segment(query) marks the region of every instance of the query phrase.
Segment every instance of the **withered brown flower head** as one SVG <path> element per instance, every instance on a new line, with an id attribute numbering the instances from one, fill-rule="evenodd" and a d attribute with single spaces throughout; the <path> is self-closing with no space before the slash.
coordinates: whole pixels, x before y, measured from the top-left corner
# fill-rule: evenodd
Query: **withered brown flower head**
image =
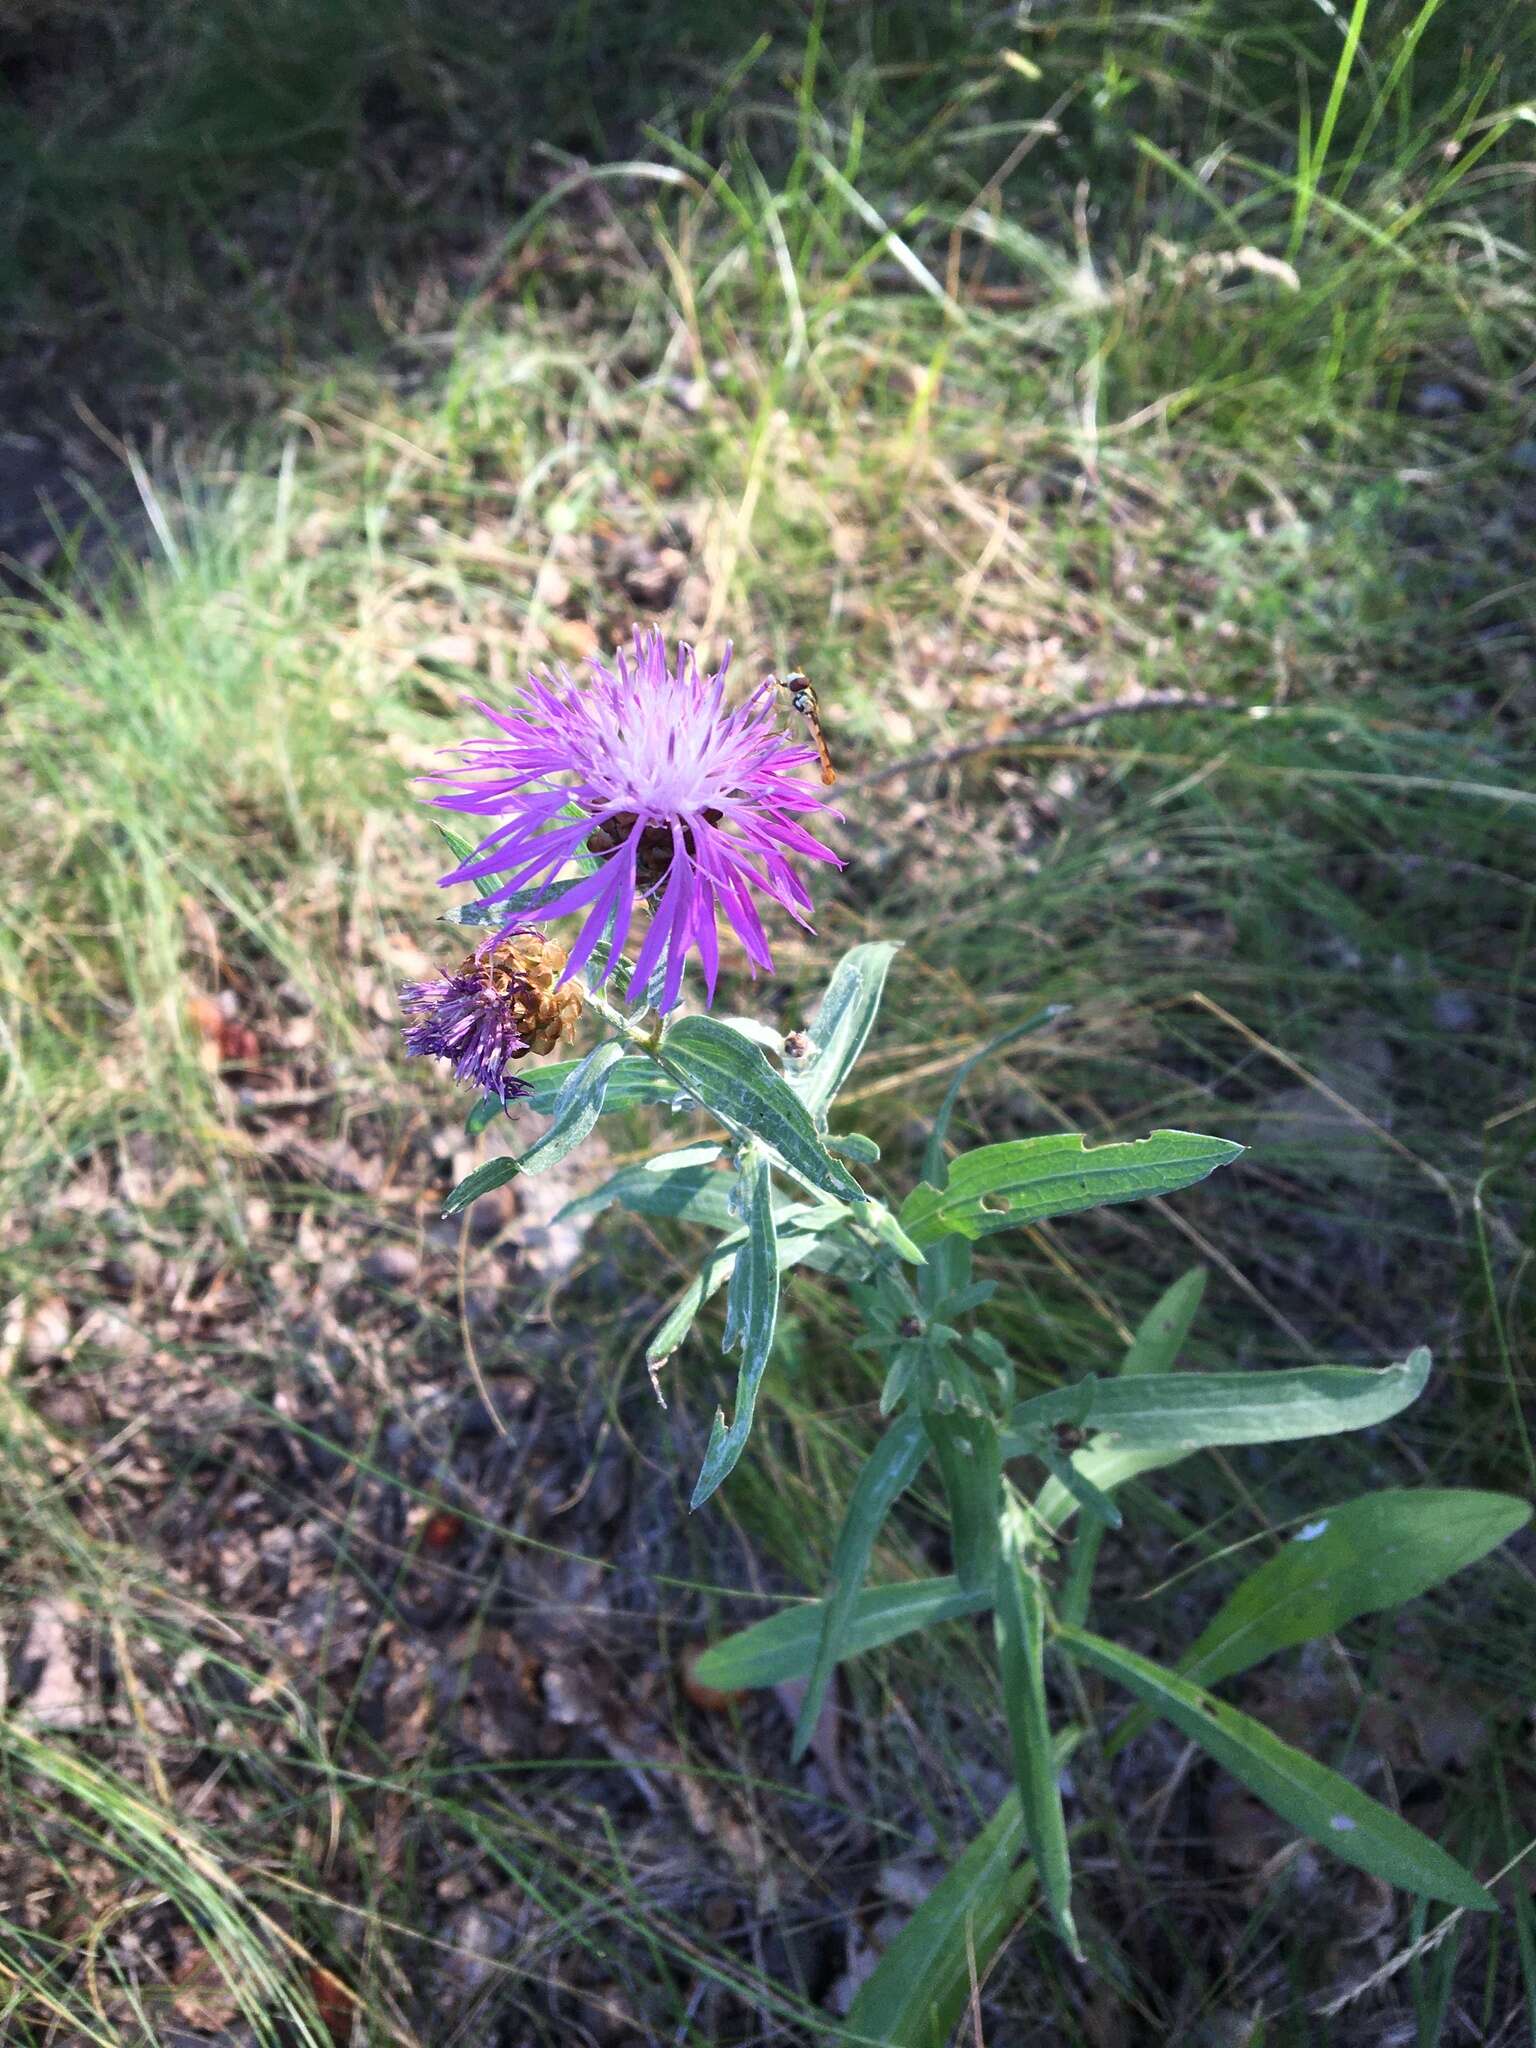
<path id="1" fill-rule="evenodd" d="M 401 1001 L 408 1020 L 404 1035 L 408 1054 L 448 1060 L 457 1077 L 498 1096 L 504 1104 L 530 1092 L 527 1085 L 507 1070 L 530 1053 L 544 1054 L 573 1037 L 582 1006 L 581 990 L 572 982 L 560 985 L 568 950 L 532 929 L 518 930 L 486 953 L 467 955 L 456 971 L 433 982 L 406 985 Z"/>

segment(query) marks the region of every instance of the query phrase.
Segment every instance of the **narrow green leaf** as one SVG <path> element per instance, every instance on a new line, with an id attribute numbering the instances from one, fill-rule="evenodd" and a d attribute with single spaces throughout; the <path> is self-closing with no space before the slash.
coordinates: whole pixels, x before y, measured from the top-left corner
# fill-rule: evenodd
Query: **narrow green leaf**
<path id="1" fill-rule="evenodd" d="M 997 1571 L 999 1517 L 1002 1505 L 1001 1458 L 998 1433 L 990 1416 L 928 1410 L 922 1418 L 943 1480 L 950 1517 L 952 1545 L 958 1581 L 966 1592 L 978 1592 L 991 1587 Z"/>
<path id="2" fill-rule="evenodd" d="M 840 958 L 807 1031 L 812 1049 L 789 1075 L 790 1085 L 815 1118 L 822 1119 L 855 1064 L 875 1020 L 890 964 L 899 948 L 895 943 L 881 941 L 856 945 Z"/>
<path id="3" fill-rule="evenodd" d="M 1427 1381 L 1431 1360 L 1427 1349 L 1419 1346 L 1404 1362 L 1380 1369 L 1323 1366 L 1281 1371 L 1148 1375 L 1094 1382 L 1090 1409 L 1081 1419 L 1093 1430 L 1111 1435 L 1119 1449 L 1182 1455 L 1201 1448 L 1296 1440 L 1345 1432 L 1389 1420 L 1419 1396 Z M 1034 1398 L 1014 1408 L 1004 1446 L 1005 1458 L 1030 1450 L 1030 1434 L 1041 1422 L 1059 1420 L 1053 1404 L 1072 1387 Z"/>
<path id="4" fill-rule="evenodd" d="M 1120 1376 L 1161 1375 L 1172 1371 L 1201 1303 L 1207 1282 L 1206 1268 L 1193 1268 L 1170 1286 L 1141 1322 L 1119 1368 Z"/>
<path id="5" fill-rule="evenodd" d="M 711 1142 L 657 1155 L 624 1167 L 596 1188 L 574 1198 L 555 1216 L 557 1222 L 579 1214 L 598 1214 L 615 1203 L 640 1215 L 674 1217 L 729 1232 L 738 1227 L 740 1219 L 731 1206 L 735 1175 L 719 1167 L 720 1145 Z"/>
<path id="6" fill-rule="evenodd" d="M 1070 1854 L 1049 1721 L 1044 1679 L 1045 1609 L 1040 1587 L 1024 1556 L 1011 1513 L 1007 1516 L 995 1577 L 994 1628 L 998 1648 L 1002 1689 L 1027 1845 L 1039 1875 L 1044 1896 L 1060 1935 L 1075 1956 L 1082 1955 L 1070 1908 L 1071 1876 Z"/>
<path id="7" fill-rule="evenodd" d="M 746 1358 L 760 1353 L 765 1363 L 775 1324 L 778 1292 L 777 1250 L 774 1230 L 772 1186 L 767 1158 L 756 1146 L 748 1149 L 739 1166 L 743 1217 L 747 1231 L 747 1244 L 738 1256 L 728 1292 L 726 1322 L 722 1340 L 723 1351 L 742 1347 Z"/>
<path id="8" fill-rule="evenodd" d="M 858 1216 L 859 1223 L 904 1260 L 920 1267 L 926 1263 L 925 1254 L 910 1238 L 890 1210 L 881 1202 L 869 1200 Z"/>
<path id="9" fill-rule="evenodd" d="M 537 913 L 570 887 L 569 879 L 516 891 L 493 904 L 483 901 L 458 904 L 445 913 L 443 921 L 466 927 L 500 926 Z M 477 878 L 471 884 L 483 900 L 498 887 L 495 876 Z M 470 851 L 466 850 L 462 858 L 470 859 Z"/>
<path id="10" fill-rule="evenodd" d="M 1119 1529 L 1122 1517 L 1110 1497 L 1095 1485 L 1062 1453 L 1047 1438 L 1040 1446 L 1039 1455 L 1050 1473 L 1070 1492 L 1085 1516 L 1100 1528 Z M 1088 1532 L 1086 1527 L 1080 1529 L 1078 1541 L 1080 1547 Z"/>
<path id="11" fill-rule="evenodd" d="M 680 1093 L 676 1081 L 644 1056 L 628 1056 L 611 1068 L 604 1097 L 604 1112 L 671 1101 Z M 519 1098 L 517 1107 L 550 1116 L 563 1086 L 584 1062 L 579 1057 L 525 1070 L 521 1077 L 532 1090 L 527 1097 Z"/>
<path id="12" fill-rule="evenodd" d="M 1207 1285 L 1205 1268 L 1194 1268 L 1172 1284 L 1144 1317 L 1119 1365 L 1120 1377 L 1167 1373 L 1174 1367 Z M 1108 1521 L 1103 1515 L 1090 1513 L 1079 1527 L 1068 1560 L 1067 1573 L 1057 1600 L 1057 1611 L 1064 1621 L 1081 1627 L 1087 1620 L 1096 1565 Z M 1063 1468 L 1049 1467 L 1080 1507 L 1086 1507 L 1085 1488 L 1102 1500 L 1108 1498 L 1081 1464 L 1066 1460 Z"/>
<path id="13" fill-rule="evenodd" d="M 695 1510 L 704 1504 L 737 1464 L 750 1434 L 758 1391 L 771 1353 L 776 1324 L 779 1290 L 779 1269 L 770 1168 L 764 1152 L 752 1146 L 741 1164 L 740 1177 L 745 1238 L 736 1255 L 730 1276 L 723 1350 L 741 1349 L 733 1420 L 728 1429 L 722 1411 L 716 1412 L 703 1464 L 689 1505 Z"/>
<path id="14" fill-rule="evenodd" d="M 821 1627 L 814 1661 L 794 1731 L 792 1755 L 797 1760 L 809 1746 L 835 1665 L 846 1653 L 849 1622 L 878 1533 L 893 1503 L 922 1466 L 928 1445 L 920 1417 L 908 1414 L 890 1426 L 876 1445 L 854 1485 L 834 1551 L 828 1591 L 822 1604 Z"/>
<path id="15" fill-rule="evenodd" d="M 953 1231 L 938 1238 L 927 1251 L 927 1263 L 916 1279 L 919 1302 L 928 1315 L 934 1314 L 941 1303 L 970 1285 L 973 1257 L 970 1241 Z"/>
<path id="16" fill-rule="evenodd" d="M 972 1238 L 1099 1206 L 1163 1195 L 1196 1182 L 1239 1156 L 1244 1148 L 1228 1140 L 1163 1129 L 1144 1139 L 1089 1148 L 1080 1134 L 1061 1133 L 978 1148 L 954 1160 L 942 1190 L 922 1182 L 912 1189 L 901 1211 L 901 1221 L 917 1243 L 924 1246 L 951 1230 Z"/>
<path id="17" fill-rule="evenodd" d="M 814 1665 L 824 1619 L 824 1602 L 807 1601 L 787 1607 L 711 1647 L 697 1660 L 697 1674 L 702 1683 L 727 1690 L 759 1688 L 807 1677 Z M 991 1585 L 977 1593 L 967 1593 L 951 1575 L 937 1578 L 862 1588 L 850 1605 L 841 1639 L 840 1661 L 948 1620 L 984 1611 L 993 1597 Z"/>
<path id="18" fill-rule="evenodd" d="M 1496 1900 L 1471 1874 L 1426 1836 L 1333 1771 L 1284 1742 L 1255 1719 L 1214 1698 L 1207 1690 L 1139 1655 L 1086 1631 L 1062 1626 L 1056 1639 L 1065 1650 L 1143 1699 L 1302 1834 L 1344 1860 L 1396 1886 L 1470 1910 L 1496 1910 Z"/>
<path id="19" fill-rule="evenodd" d="M 624 1047 L 620 1041 L 609 1041 L 594 1048 L 565 1081 L 556 1100 L 551 1126 L 519 1159 L 519 1169 L 525 1173 L 539 1173 L 563 1159 L 590 1135 L 602 1111 L 610 1071 L 624 1058 Z"/>
<path id="20" fill-rule="evenodd" d="M 842 2040 L 850 2046 L 876 2043 L 878 2048 L 948 2048 L 970 1995 L 972 1982 L 985 1977 L 995 1955 L 1027 1907 L 1038 1885 L 1034 1865 L 1016 1863 L 1026 1839 L 1018 1792 L 1011 1792 L 985 1827 L 885 1948 L 874 1971 L 860 1988 L 848 2013 Z M 1076 1730 L 1063 1732 L 1054 1745 L 1054 1767 L 1063 1769 L 1079 1737 Z"/>
<path id="21" fill-rule="evenodd" d="M 517 1161 L 509 1156 L 501 1156 L 484 1163 L 457 1184 L 446 1198 L 442 1212 L 445 1217 L 461 1212 L 481 1196 L 509 1182 L 517 1176 L 519 1169 Z"/>
<path id="22" fill-rule="evenodd" d="M 738 1250 L 745 1241 L 745 1232 L 738 1229 L 706 1253 L 700 1272 L 685 1289 L 645 1349 L 648 1366 L 663 1364 L 684 1342 L 704 1303 L 730 1279 Z M 800 1206 L 776 1210 L 778 1271 L 782 1273 L 801 1263 L 819 1264 L 826 1237 L 821 1228 L 805 1229 L 802 1221 L 810 1212 Z"/>
<path id="23" fill-rule="evenodd" d="M 1370 1494 L 1323 1511 L 1306 1522 L 1279 1551 L 1241 1582 L 1179 1664 L 1180 1673 L 1208 1686 L 1247 1669 L 1281 1649 L 1334 1632 L 1360 1616 L 1398 1607 L 1486 1555 L 1531 1520 L 1531 1504 L 1512 1496 L 1468 1489 L 1389 1490 Z"/>
<path id="24" fill-rule="evenodd" d="M 493 1094 L 485 1094 L 475 1103 L 467 1115 L 465 1125 L 466 1136 L 474 1138 L 480 1135 L 497 1116 L 506 1113 L 499 1097 Z"/>
<path id="25" fill-rule="evenodd" d="M 434 821 L 437 825 L 437 830 L 455 856 L 456 863 L 461 866 L 473 859 L 476 849 L 471 843 L 439 821 Z M 481 877 L 471 885 L 482 898 L 494 892 L 498 884 L 493 877 Z M 497 911 L 488 915 L 487 921 L 492 921 L 500 915 L 500 905 Z M 461 917 L 460 922 L 470 922 Z"/>
<path id="26" fill-rule="evenodd" d="M 755 1046 L 713 1018 L 686 1015 L 668 1027 L 656 1055 L 659 1063 L 730 1130 L 765 1142 L 793 1174 L 817 1190 L 846 1201 L 863 1203 L 867 1197 L 845 1168 L 826 1154 L 806 1107 Z"/>
<path id="27" fill-rule="evenodd" d="M 880 1146 L 873 1140 L 860 1132 L 823 1133 L 822 1141 L 826 1149 L 833 1154 L 850 1159 L 858 1163 L 871 1165 L 877 1163 L 881 1156 Z"/>

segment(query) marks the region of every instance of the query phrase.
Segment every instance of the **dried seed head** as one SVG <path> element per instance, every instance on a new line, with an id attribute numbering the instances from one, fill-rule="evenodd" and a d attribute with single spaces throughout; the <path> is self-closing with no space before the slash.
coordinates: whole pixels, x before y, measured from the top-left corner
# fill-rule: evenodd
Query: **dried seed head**
<path id="1" fill-rule="evenodd" d="M 583 998 L 574 983 L 559 984 L 568 959 L 567 950 L 533 930 L 519 930 L 486 952 L 468 955 L 455 972 L 434 982 L 408 985 L 401 993 L 406 1016 L 405 1043 L 409 1054 L 447 1060 L 458 1077 L 500 1097 L 503 1103 L 529 1092 L 527 1084 L 508 1073 L 510 1065 L 532 1053 L 546 1053 L 573 1037 Z"/>
<path id="2" fill-rule="evenodd" d="M 511 1055 L 517 1059 L 529 1052 L 543 1055 L 572 1040 L 583 1008 L 582 992 L 574 981 L 559 985 L 567 962 L 568 949 L 534 930 L 516 933 L 481 960 L 471 955 L 459 972 L 477 971 L 483 975 L 490 990 L 509 1005 L 513 1020 L 524 1041 L 523 1052 Z"/>

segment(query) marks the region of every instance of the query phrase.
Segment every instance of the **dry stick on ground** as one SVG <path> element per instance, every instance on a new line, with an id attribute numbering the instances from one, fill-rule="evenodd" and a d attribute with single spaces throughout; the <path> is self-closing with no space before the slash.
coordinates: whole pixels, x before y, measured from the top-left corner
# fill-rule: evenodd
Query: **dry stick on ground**
<path id="1" fill-rule="evenodd" d="M 863 775 L 847 779 L 842 786 L 848 792 L 866 790 L 896 777 L 986 754 L 1031 745 L 1061 733 L 1093 724 L 1107 717 L 1149 712 L 1194 710 L 1266 716 L 1273 707 L 1267 704 L 1179 691 L 1160 691 L 1122 700 L 1090 704 L 1030 726 L 1018 728 L 997 737 L 907 755 Z"/>

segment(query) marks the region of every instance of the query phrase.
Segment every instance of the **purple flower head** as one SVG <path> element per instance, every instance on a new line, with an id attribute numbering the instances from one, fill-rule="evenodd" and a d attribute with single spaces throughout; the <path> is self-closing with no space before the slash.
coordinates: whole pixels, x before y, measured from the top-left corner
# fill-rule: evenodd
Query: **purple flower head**
<path id="1" fill-rule="evenodd" d="M 796 822 L 796 815 L 831 808 L 795 775 L 818 757 L 776 729 L 775 685 L 768 680 L 737 709 L 723 705 L 727 660 L 715 674 L 701 675 L 691 648 L 683 646 L 670 669 L 661 632 L 636 630 L 632 655 L 617 652 L 613 667 L 593 660 L 591 681 L 579 686 L 566 674 L 529 677 L 523 702 L 505 713 L 477 704 L 499 732 L 463 743 L 459 771 L 436 778 L 447 787 L 435 804 L 499 820 L 471 858 L 442 879 L 445 886 L 495 875 L 499 883 L 487 906 L 532 887 L 550 885 L 573 856 L 596 855 L 598 866 L 535 911 L 541 919 L 583 910 L 585 917 L 565 971 L 576 973 L 607 933 L 611 939 L 602 978 L 627 943 L 637 897 L 648 903 L 651 919 L 636 955 L 628 992 L 643 991 L 665 961 L 660 1010 L 676 1005 L 687 953 L 696 946 L 712 1002 L 718 974 L 718 913 L 722 910 L 755 969 L 773 965 L 753 893 L 772 899 L 803 926 L 813 905 L 788 856 L 835 862 L 836 856 Z"/>
<path id="2" fill-rule="evenodd" d="M 510 1065 L 530 1052 L 545 1053 L 573 1035 L 582 1005 L 578 992 L 559 988 L 566 952 L 534 931 L 520 928 L 507 940 L 466 958 L 456 971 L 432 982 L 408 984 L 400 993 L 407 1020 L 404 1037 L 407 1054 L 448 1060 L 457 1077 L 499 1097 L 503 1105 L 531 1092 L 528 1084 L 507 1072 Z"/>

